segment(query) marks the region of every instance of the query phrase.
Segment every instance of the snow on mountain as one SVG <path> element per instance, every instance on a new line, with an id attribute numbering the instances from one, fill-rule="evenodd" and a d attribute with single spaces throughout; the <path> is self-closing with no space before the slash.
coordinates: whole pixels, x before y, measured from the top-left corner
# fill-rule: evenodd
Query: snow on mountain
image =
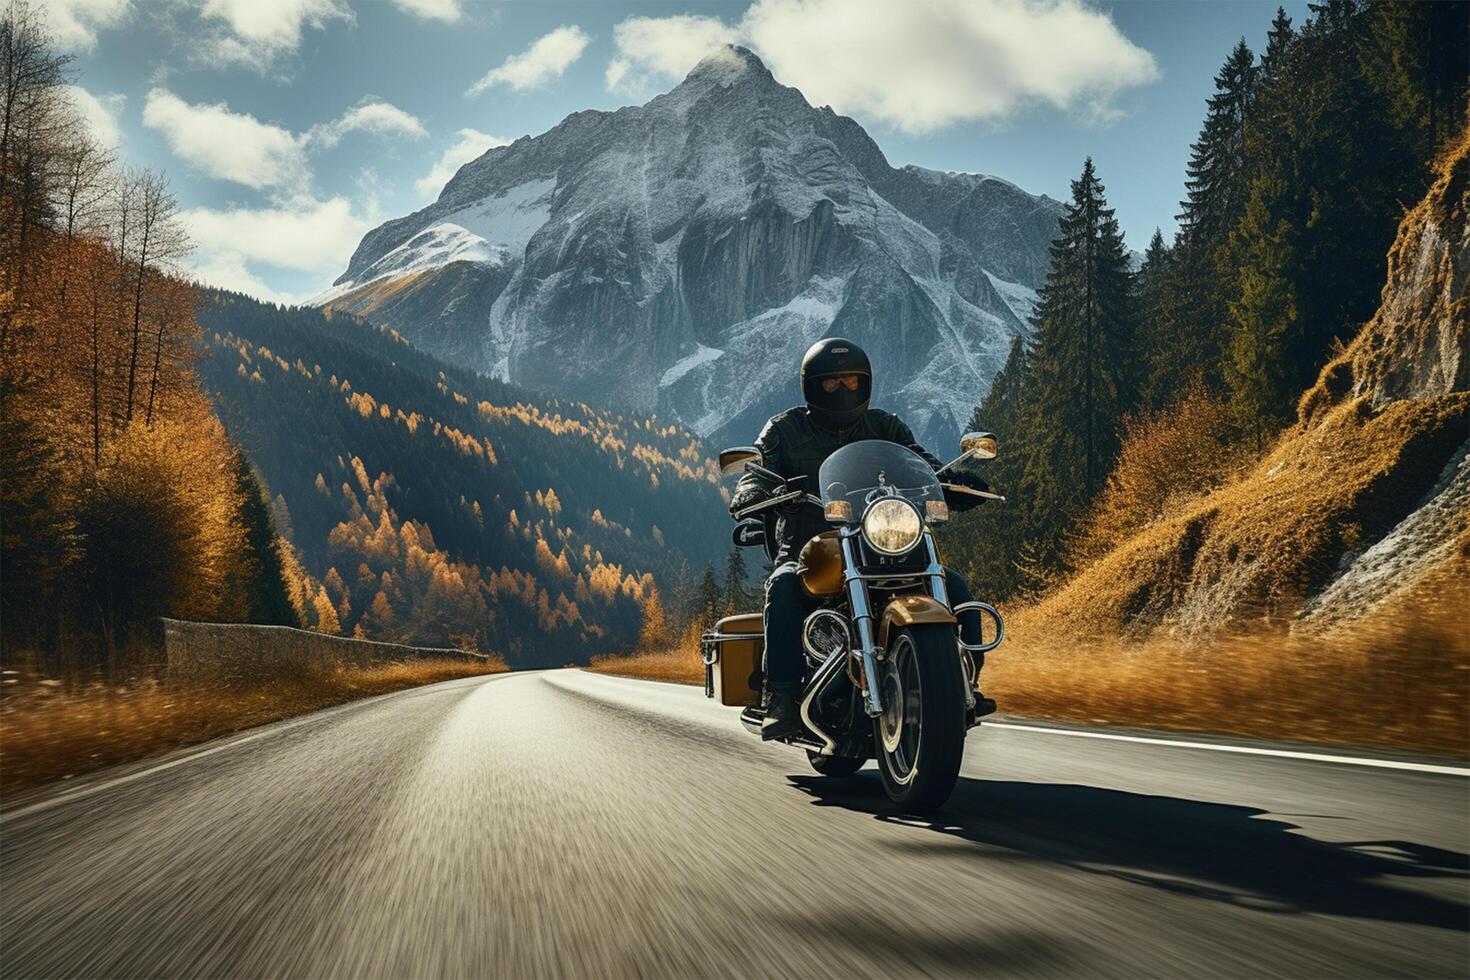
<path id="1" fill-rule="evenodd" d="M 875 363 L 876 402 L 905 415 L 921 438 L 939 448 L 950 447 L 1004 361 L 1012 336 L 1025 331 L 1061 206 L 989 176 L 892 167 L 859 125 L 779 84 L 749 50 L 726 46 L 701 62 L 679 86 L 642 106 L 575 113 L 547 133 L 495 148 L 460 169 L 432 205 L 366 234 L 341 278 L 315 302 L 372 316 L 427 349 L 529 387 L 584 400 L 669 413 L 712 437 L 750 441 L 762 418 L 799 400 L 795 369 L 804 347 L 825 334 L 849 335 L 867 348 Z"/>

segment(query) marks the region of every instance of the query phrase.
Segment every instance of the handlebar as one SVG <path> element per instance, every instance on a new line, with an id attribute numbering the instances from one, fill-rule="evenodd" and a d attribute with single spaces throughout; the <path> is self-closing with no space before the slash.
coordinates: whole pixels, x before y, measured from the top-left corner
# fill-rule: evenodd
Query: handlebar
<path id="1" fill-rule="evenodd" d="M 1006 496 L 976 489 L 958 484 L 942 483 L 941 487 L 946 492 L 969 495 L 1000 502 L 1006 502 Z"/>
<path id="2" fill-rule="evenodd" d="M 771 497 L 741 509 L 733 514 L 737 520 L 752 516 L 766 510 L 796 501 L 819 507 L 823 506 L 820 498 L 800 490 L 795 490 Z"/>

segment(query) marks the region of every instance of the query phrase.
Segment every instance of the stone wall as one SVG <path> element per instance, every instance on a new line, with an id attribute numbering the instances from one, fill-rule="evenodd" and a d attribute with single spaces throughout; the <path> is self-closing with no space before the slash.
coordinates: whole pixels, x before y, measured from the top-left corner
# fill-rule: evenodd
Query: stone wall
<path id="1" fill-rule="evenodd" d="M 163 649 L 170 681 L 245 684 L 256 684 L 284 676 L 309 674 L 342 666 L 362 667 L 419 659 L 485 660 L 483 655 L 451 649 L 424 648 L 332 636 L 287 627 L 240 624 L 212 624 L 166 619 L 162 621 Z"/>

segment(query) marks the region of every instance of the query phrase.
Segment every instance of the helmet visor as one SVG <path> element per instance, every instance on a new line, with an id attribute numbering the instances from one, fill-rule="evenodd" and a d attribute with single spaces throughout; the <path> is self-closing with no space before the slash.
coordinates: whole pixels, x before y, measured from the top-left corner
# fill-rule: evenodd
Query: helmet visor
<path id="1" fill-rule="evenodd" d="M 861 383 L 860 375 L 854 373 L 833 376 L 820 379 L 820 384 L 823 392 L 829 395 L 835 395 L 840 389 L 844 388 L 849 392 L 857 392 Z"/>

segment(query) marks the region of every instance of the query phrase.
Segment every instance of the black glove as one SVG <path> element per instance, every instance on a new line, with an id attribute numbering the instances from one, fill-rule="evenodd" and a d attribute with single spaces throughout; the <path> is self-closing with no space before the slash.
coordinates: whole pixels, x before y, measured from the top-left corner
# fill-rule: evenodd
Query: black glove
<path id="1" fill-rule="evenodd" d="M 990 492 L 990 485 L 984 480 L 970 473 L 957 470 L 950 470 L 940 476 L 943 482 L 979 491 Z M 984 503 L 986 499 L 963 493 L 952 493 L 948 492 L 944 495 L 952 511 L 963 512 Z"/>
<path id="2" fill-rule="evenodd" d="M 800 515 L 809 511 L 813 506 L 812 502 L 804 494 L 773 508 L 776 514 L 790 521 L 796 520 Z M 783 493 L 792 491 L 800 488 L 799 482 L 795 485 L 789 485 Z"/>

